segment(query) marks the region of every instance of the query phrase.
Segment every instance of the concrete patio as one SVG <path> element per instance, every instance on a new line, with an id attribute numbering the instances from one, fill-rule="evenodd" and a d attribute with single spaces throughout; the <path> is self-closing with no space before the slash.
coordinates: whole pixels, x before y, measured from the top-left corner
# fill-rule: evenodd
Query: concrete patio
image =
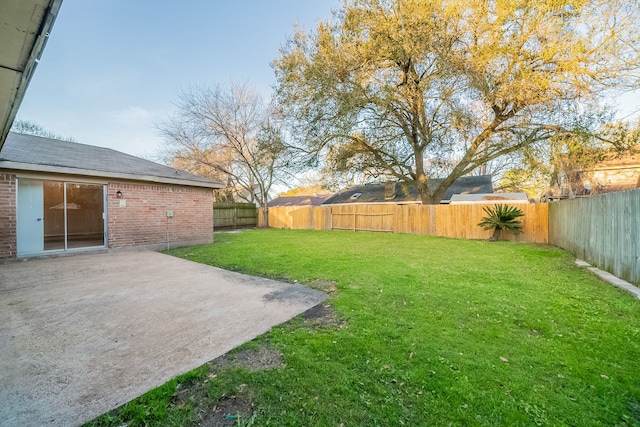
<path id="1" fill-rule="evenodd" d="M 0 265 L 0 399 L 0 419 L 5 426 L 41 425 L 58 426 L 79 425 L 138 396 L 146 391 L 223 354 L 321 302 L 327 295 L 306 287 L 238 274 L 153 252 L 112 252 L 12 262 Z"/>

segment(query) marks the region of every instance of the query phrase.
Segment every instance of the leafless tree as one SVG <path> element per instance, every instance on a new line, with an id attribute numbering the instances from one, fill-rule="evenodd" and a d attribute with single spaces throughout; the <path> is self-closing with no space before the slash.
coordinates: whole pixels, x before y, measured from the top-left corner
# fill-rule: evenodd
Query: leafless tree
<path id="1" fill-rule="evenodd" d="M 227 183 L 227 195 L 237 199 L 256 203 L 262 212 L 265 227 L 268 223 L 268 199 L 271 188 L 285 173 L 288 152 L 283 136 L 276 108 L 266 102 L 251 86 L 232 82 L 229 87 L 194 87 L 179 94 L 178 110 L 173 117 L 160 123 L 158 127 L 165 140 L 165 158 L 175 166 Z"/>

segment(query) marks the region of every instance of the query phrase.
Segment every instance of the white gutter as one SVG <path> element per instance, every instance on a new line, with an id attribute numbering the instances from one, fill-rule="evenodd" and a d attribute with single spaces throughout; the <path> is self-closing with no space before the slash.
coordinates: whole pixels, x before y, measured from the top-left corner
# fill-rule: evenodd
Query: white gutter
<path id="1" fill-rule="evenodd" d="M 22 69 L 4 69 L 16 75 L 18 82 L 15 88 L 14 95 L 8 100 L 1 100 L 9 103 L 6 114 L 0 118 L 0 149 L 1 149 L 12 125 L 27 88 L 43 51 L 61 6 L 63 0 L 50 0 L 47 5 L 41 21 L 38 28 L 19 28 L 27 32 L 35 32 L 35 39 L 30 47 L 27 42 L 21 51 L 29 51 L 29 56 Z M 38 3 L 31 0 L 18 0 L 6 4 L 5 7 L 21 8 L 20 12 L 24 14 L 33 14 L 35 9 L 39 7 Z M 11 43 L 11 40 L 3 40 L 2 43 Z M 7 58 L 10 60 L 19 58 Z"/>
<path id="2" fill-rule="evenodd" d="M 0 161 L 0 169 L 18 170 L 35 172 L 50 173 L 85 176 L 105 178 L 122 179 L 165 184 L 169 184 L 216 189 L 224 188 L 222 184 L 211 181 L 202 181 L 146 175 L 99 171 L 95 170 L 74 168 L 31 164 L 7 161 Z"/>

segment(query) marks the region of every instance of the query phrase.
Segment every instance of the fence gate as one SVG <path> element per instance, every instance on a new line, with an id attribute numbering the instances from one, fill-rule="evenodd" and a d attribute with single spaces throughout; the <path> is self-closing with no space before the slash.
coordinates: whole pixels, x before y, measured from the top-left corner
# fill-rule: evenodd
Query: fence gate
<path id="1" fill-rule="evenodd" d="M 258 223 L 258 218 L 257 207 L 252 203 L 213 203 L 214 215 L 214 229 L 225 229 L 248 228 L 256 227 Z"/>

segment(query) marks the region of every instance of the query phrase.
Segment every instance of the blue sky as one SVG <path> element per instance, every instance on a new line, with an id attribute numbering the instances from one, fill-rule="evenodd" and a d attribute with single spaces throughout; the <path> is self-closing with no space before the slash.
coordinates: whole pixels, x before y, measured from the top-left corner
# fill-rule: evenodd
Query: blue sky
<path id="1" fill-rule="evenodd" d="M 153 155 L 162 143 L 154 124 L 172 112 L 180 90 L 194 84 L 227 84 L 232 80 L 251 83 L 265 96 L 270 95 L 275 78 L 269 63 L 278 55 L 278 50 L 294 32 L 295 23 L 307 29 L 314 28 L 318 21 L 331 16 L 331 11 L 342 4 L 341 0 L 191 0 L 187 1 L 97 0 L 64 0 L 50 38 L 18 112 L 17 118 L 32 121 L 59 135 L 72 137 L 78 142 L 107 147 L 135 155 Z"/>
<path id="2" fill-rule="evenodd" d="M 191 85 L 227 84 L 232 80 L 252 83 L 263 95 L 268 96 L 275 81 L 270 63 L 278 54 L 278 50 L 293 33 L 296 23 L 307 29 L 314 28 L 319 19 L 327 18 L 342 4 L 342 0 L 190 0 L 181 2 L 164 0 L 64 0 L 48 43 L 18 113 L 17 119 L 30 120 L 59 135 L 72 137 L 79 142 L 111 148 L 131 154 L 153 157 L 162 143 L 154 124 L 172 113 L 180 90 Z M 640 109 L 638 95 L 631 94 L 619 100 L 612 100 L 612 104 L 623 110 L 621 116 Z"/>

